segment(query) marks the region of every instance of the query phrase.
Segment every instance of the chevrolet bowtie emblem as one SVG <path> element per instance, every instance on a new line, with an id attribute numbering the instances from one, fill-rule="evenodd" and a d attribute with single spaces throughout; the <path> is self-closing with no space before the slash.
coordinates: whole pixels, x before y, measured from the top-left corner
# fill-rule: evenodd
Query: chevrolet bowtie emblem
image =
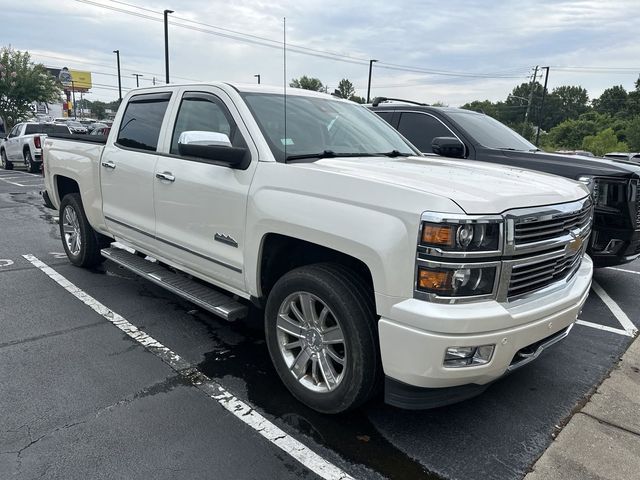
<path id="1" fill-rule="evenodd" d="M 575 254 L 580 251 L 583 245 L 583 240 L 577 233 L 569 232 L 572 237 L 571 241 L 567 245 L 565 251 L 566 255 L 571 255 Z"/>

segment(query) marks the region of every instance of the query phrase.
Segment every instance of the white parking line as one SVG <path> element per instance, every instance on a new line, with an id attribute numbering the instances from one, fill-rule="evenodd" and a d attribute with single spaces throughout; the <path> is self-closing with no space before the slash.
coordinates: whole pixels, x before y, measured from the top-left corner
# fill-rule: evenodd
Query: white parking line
<path id="1" fill-rule="evenodd" d="M 576 322 L 576 324 L 593 328 L 614 333 L 625 336 L 632 337 L 634 336 L 627 331 L 622 329 L 618 329 L 611 327 L 582 320 L 578 319 Z"/>
<path id="2" fill-rule="evenodd" d="M 607 267 L 607 269 L 623 272 L 638 275 L 640 275 L 640 272 L 631 270 L 614 267 Z"/>
<path id="3" fill-rule="evenodd" d="M 143 346 L 152 353 L 160 358 L 174 370 L 187 379 L 196 387 L 217 401 L 227 410 L 243 422 L 255 430 L 261 435 L 314 473 L 327 480 L 342 480 L 353 479 L 350 475 L 338 467 L 323 458 L 305 445 L 295 439 L 257 412 L 249 405 L 229 392 L 221 385 L 210 379 L 168 348 L 130 323 L 123 317 L 110 309 L 83 291 L 60 274 L 33 255 L 22 255 L 25 259 L 38 268 L 70 293 Z"/>
<path id="4" fill-rule="evenodd" d="M 639 332 L 633 323 L 625 313 L 611 297 L 606 292 L 594 279 L 592 284 L 592 288 L 595 292 L 607 306 L 628 334 L 633 337 Z"/>

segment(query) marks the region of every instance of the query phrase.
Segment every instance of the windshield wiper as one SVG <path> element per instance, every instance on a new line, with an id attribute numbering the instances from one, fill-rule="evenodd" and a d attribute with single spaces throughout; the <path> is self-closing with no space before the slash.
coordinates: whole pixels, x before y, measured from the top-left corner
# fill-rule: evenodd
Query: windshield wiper
<path id="1" fill-rule="evenodd" d="M 377 155 L 391 157 L 391 158 L 398 157 L 406 157 L 413 156 L 413 154 L 411 153 L 404 153 L 394 149 L 394 150 L 387 152 L 379 153 L 375 155 Z"/>
<path id="2" fill-rule="evenodd" d="M 285 160 L 288 161 L 295 160 L 316 158 L 319 159 L 329 158 L 346 157 L 359 157 L 378 156 L 383 154 L 370 153 L 358 152 L 335 152 L 332 150 L 325 150 L 320 153 L 308 153 L 302 154 L 288 155 Z"/>

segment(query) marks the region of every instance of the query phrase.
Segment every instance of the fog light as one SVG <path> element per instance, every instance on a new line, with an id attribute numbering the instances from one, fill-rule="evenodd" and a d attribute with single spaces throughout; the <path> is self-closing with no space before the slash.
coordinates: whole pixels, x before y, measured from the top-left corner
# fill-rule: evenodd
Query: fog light
<path id="1" fill-rule="evenodd" d="M 488 363 L 491 359 L 495 348 L 495 344 L 490 345 L 474 346 L 460 346 L 448 347 L 446 351 L 443 366 L 450 368 L 455 368 L 482 365 Z"/>

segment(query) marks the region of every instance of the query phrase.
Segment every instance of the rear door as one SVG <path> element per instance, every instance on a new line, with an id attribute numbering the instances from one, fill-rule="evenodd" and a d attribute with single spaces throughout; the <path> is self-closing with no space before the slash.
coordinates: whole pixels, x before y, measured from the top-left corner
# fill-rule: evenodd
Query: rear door
<path id="1" fill-rule="evenodd" d="M 172 128 L 167 130 L 163 149 L 165 154 L 160 157 L 156 166 L 156 175 L 170 175 L 173 180 L 156 178 L 155 201 L 157 239 L 171 256 L 203 278 L 232 290 L 244 290 L 243 257 L 246 212 L 248 192 L 257 161 L 257 151 L 239 114 L 224 91 L 215 87 L 199 87 L 195 89 L 183 89 L 176 101 L 177 110 Z M 181 156 L 178 149 L 178 137 L 184 131 L 202 131 L 223 133 L 229 137 L 232 146 L 248 148 L 253 160 L 245 170 L 232 168 L 221 163 L 210 160 Z"/>
<path id="2" fill-rule="evenodd" d="M 118 132 L 114 140 L 108 142 L 101 157 L 100 180 L 102 190 L 103 208 L 106 224 L 115 235 L 134 245 L 139 245 L 143 251 L 151 252 L 155 246 L 155 216 L 153 192 L 155 184 L 155 168 L 158 158 L 157 149 L 171 93 L 156 93 L 135 95 L 129 99 L 121 119 Z"/>

